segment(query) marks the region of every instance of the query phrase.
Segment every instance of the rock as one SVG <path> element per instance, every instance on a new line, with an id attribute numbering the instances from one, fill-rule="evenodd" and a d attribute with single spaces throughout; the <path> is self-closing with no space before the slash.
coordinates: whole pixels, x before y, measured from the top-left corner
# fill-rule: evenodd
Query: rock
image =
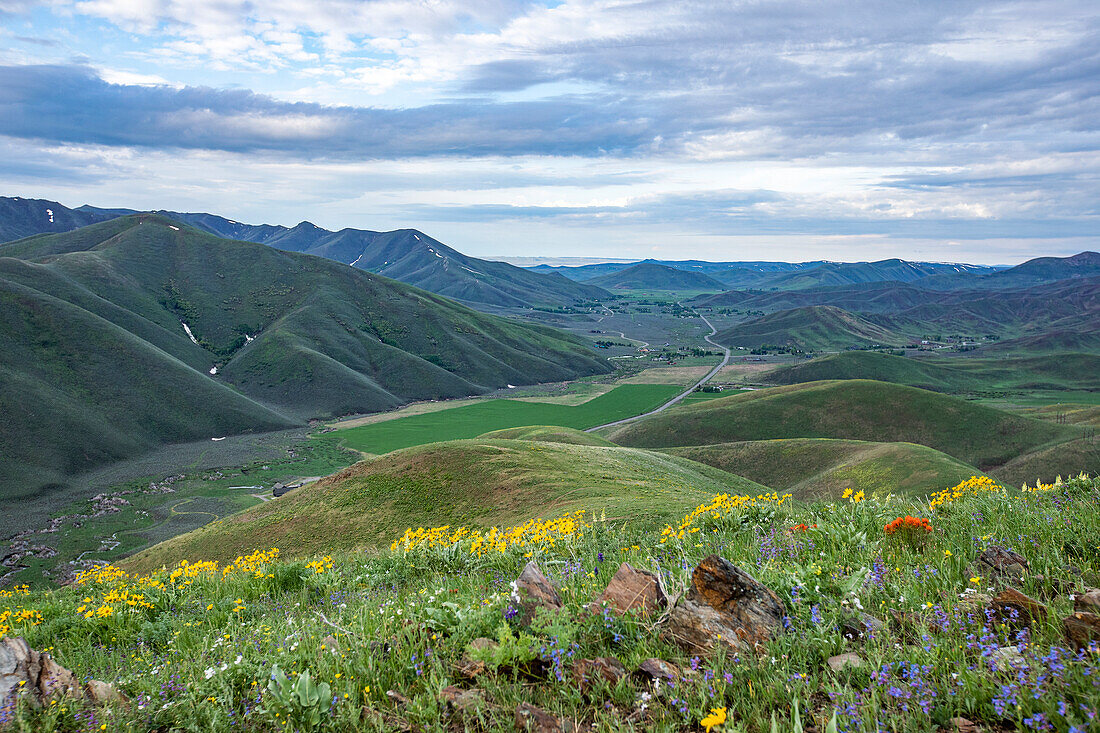
<path id="1" fill-rule="evenodd" d="M 36 704 L 40 704 L 41 698 L 37 685 L 41 669 L 40 654 L 35 651 L 21 638 L 9 638 L 0 639 L 0 702 L 6 702 L 10 697 L 25 696 Z"/>
<path id="2" fill-rule="evenodd" d="M 845 653 L 831 657 L 826 660 L 827 664 L 833 672 L 838 672 L 847 667 L 858 668 L 864 666 L 864 660 L 858 655 L 854 653 Z"/>
<path id="3" fill-rule="evenodd" d="M 784 612 L 781 602 L 776 594 L 730 562 L 716 555 L 709 555 L 693 571 L 691 588 L 672 609 L 666 626 L 660 636 L 690 652 L 709 651 L 721 645 L 738 650 L 753 650 L 781 631 Z"/>
<path id="4" fill-rule="evenodd" d="M 947 730 L 951 733 L 978 733 L 978 727 L 974 722 L 962 717 L 954 717 L 949 720 Z"/>
<path id="5" fill-rule="evenodd" d="M 531 733 L 586 733 L 591 730 L 591 726 L 577 722 L 568 718 L 560 719 L 548 712 L 528 703 L 520 703 L 517 707 L 515 713 L 515 728 L 519 731 L 527 731 Z"/>
<path id="6" fill-rule="evenodd" d="M 960 609 L 965 612 L 978 611 L 984 611 L 993 601 L 993 597 L 987 594 L 978 592 L 966 592 L 960 600 L 958 605 Z"/>
<path id="7" fill-rule="evenodd" d="M 409 703 L 408 698 L 402 694 L 392 689 L 386 691 L 385 695 L 391 700 L 401 707 L 406 707 Z"/>
<path id="8" fill-rule="evenodd" d="M 78 699 L 84 696 L 85 692 L 81 687 L 80 683 L 72 672 L 59 664 L 48 654 L 40 654 L 41 669 L 39 674 L 38 687 L 40 695 L 43 700 L 56 699 L 67 697 Z M 92 699 L 97 705 L 115 701 L 107 700 L 101 701 Z M 98 685 L 105 685 L 105 683 L 93 681 Z"/>
<path id="9" fill-rule="evenodd" d="M 621 679 L 627 675 L 627 671 L 620 661 L 612 657 L 600 657 L 591 659 L 583 659 L 578 661 L 573 668 L 574 679 L 582 694 L 588 694 L 601 681 L 605 681 L 612 687 Z"/>
<path id="10" fill-rule="evenodd" d="M 468 646 L 467 654 L 458 662 L 454 666 L 455 671 L 460 675 L 468 679 L 472 679 L 485 672 L 486 666 L 484 661 L 471 658 L 469 654 L 470 651 L 479 651 L 490 650 L 498 647 L 500 645 L 495 641 L 485 637 L 480 637 L 473 640 Z"/>
<path id="11" fill-rule="evenodd" d="M 128 698 L 118 690 L 111 684 L 96 680 L 90 680 L 84 687 L 84 698 L 96 705 L 104 705 L 128 702 Z"/>
<path id="12" fill-rule="evenodd" d="M 873 640 L 885 636 L 888 632 L 887 626 L 885 622 L 869 614 L 860 612 L 858 615 L 846 617 L 841 624 L 841 632 L 844 637 L 850 640 L 857 641 Z"/>
<path id="13" fill-rule="evenodd" d="M 648 658 L 641 663 L 637 670 L 638 674 L 642 675 L 652 680 L 673 681 L 677 680 L 680 675 L 680 670 L 676 665 L 657 658 Z"/>
<path id="14" fill-rule="evenodd" d="M 656 575 L 650 572 L 637 569 L 624 562 L 612 578 L 604 592 L 591 604 L 590 609 L 595 613 L 600 613 L 605 604 L 619 615 L 634 611 L 643 616 L 653 615 L 661 611 L 667 605 L 667 600 Z"/>
<path id="15" fill-rule="evenodd" d="M 991 546 L 982 552 L 978 557 L 972 567 L 974 575 L 982 577 L 992 586 L 997 587 L 1010 583 L 1020 583 L 1026 577 L 1029 570 L 1029 564 L 1023 556 L 1016 552 L 999 546 Z"/>
<path id="16" fill-rule="evenodd" d="M 1076 650 L 1086 649 L 1094 642 L 1100 642 L 1100 615 L 1088 612 L 1078 611 L 1062 620 L 1063 630 L 1067 639 Z"/>
<path id="17" fill-rule="evenodd" d="M 477 688 L 465 689 L 453 685 L 443 688 L 440 694 L 443 700 L 450 706 L 460 711 L 475 710 L 480 706 L 486 704 L 485 692 Z"/>
<path id="18" fill-rule="evenodd" d="M 990 658 L 993 665 L 997 671 L 1005 673 L 1011 673 L 1018 669 L 1023 668 L 1028 666 L 1026 660 L 1015 646 L 1004 646 L 993 651 Z"/>
<path id="19" fill-rule="evenodd" d="M 497 641 L 484 637 L 479 637 L 470 642 L 468 646 L 470 650 L 480 651 L 490 649 L 496 649 L 499 645 Z"/>
<path id="20" fill-rule="evenodd" d="M 999 622 L 1019 626 L 1028 626 L 1032 621 L 1040 622 L 1046 619 L 1048 615 L 1048 609 L 1044 605 L 1013 588 L 1005 588 L 994 597 L 990 606 Z"/>
<path id="21" fill-rule="evenodd" d="M 1075 595 L 1074 599 L 1074 610 L 1096 614 L 1100 614 L 1100 589 L 1089 589 L 1083 593 Z"/>
<path id="22" fill-rule="evenodd" d="M 526 624 L 531 622 L 540 607 L 554 612 L 564 607 L 560 596 L 549 580 L 542 572 L 537 564 L 533 561 L 528 563 L 515 583 L 512 598 L 513 602 L 518 604 L 522 611 L 521 622 Z"/>

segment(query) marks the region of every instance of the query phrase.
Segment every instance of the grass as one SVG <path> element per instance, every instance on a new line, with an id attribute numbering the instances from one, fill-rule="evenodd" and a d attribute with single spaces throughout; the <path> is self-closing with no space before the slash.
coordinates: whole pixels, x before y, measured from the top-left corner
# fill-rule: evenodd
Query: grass
<path id="1" fill-rule="evenodd" d="M 994 491 L 962 496 L 936 509 L 909 499 L 751 505 L 699 521 L 684 540 L 662 538 L 659 524 L 590 522 L 546 541 L 479 556 L 467 543 L 411 551 L 319 557 L 313 564 L 259 555 L 216 570 L 199 565 L 173 578 L 166 570 L 143 582 L 102 572 L 76 587 L 0 597 L 9 630 L 84 678 L 114 682 L 132 701 L 102 710 L 67 701 L 40 709 L 23 704 L 5 713 L 19 731 L 137 730 L 271 731 L 280 730 L 515 730 L 515 706 L 526 703 L 591 724 L 598 733 L 633 729 L 671 733 L 698 729 L 715 708 L 723 712 L 711 733 L 803 730 L 923 732 L 950 727 L 952 717 L 966 717 L 981 730 L 1034 729 L 1039 720 L 1050 730 L 1091 730 L 1100 711 L 1096 652 L 1075 652 L 1062 635 L 1060 620 L 1072 612 L 1071 596 L 1051 591 L 1062 584 L 1073 592 L 1100 580 L 1098 482 L 1076 480 L 1033 495 Z M 690 656 L 660 639 L 652 620 L 586 612 L 621 560 L 656 572 L 673 596 L 686 588 L 692 568 L 708 553 L 720 554 L 778 593 L 787 625 L 757 653 Z M 1020 590 L 1044 601 L 1050 614 L 1024 631 L 988 620 L 980 594 L 990 586 L 969 567 L 978 553 L 995 544 L 1022 552 L 1031 569 Z M 629 671 L 654 656 L 687 671 L 674 686 L 655 687 L 639 676 L 583 688 L 573 680 L 574 661 L 615 656 Z M 564 610 L 526 625 L 510 611 L 510 582 L 530 559 L 539 563 L 564 601 Z M 306 676 L 330 686 L 323 700 L 292 699 L 268 687 L 276 666 L 294 681 Z M 498 638 L 502 645 L 475 680 L 465 680 L 454 669 L 478 637 Z M 840 627 L 855 606 L 891 623 L 861 643 L 844 639 Z M 883 533 L 884 524 L 905 514 L 929 518 L 933 531 L 907 544 Z M 445 704 L 439 691 L 449 685 L 480 689 L 484 700 L 462 712 Z M 834 673 L 825 660 L 844 651 L 858 654 L 864 665 Z M 996 661 L 1007 647 L 1021 659 L 1003 672 Z M 121 591 L 141 593 L 139 605 L 106 600 Z"/>
<path id="2" fill-rule="evenodd" d="M 345 446 L 371 454 L 382 454 L 401 448 L 441 441 L 472 438 L 490 431 L 532 425 L 548 425 L 584 429 L 645 412 L 658 406 L 677 394 L 681 387 L 673 385 L 642 384 L 638 385 L 621 385 L 609 392 L 576 406 L 501 399 L 484 401 L 448 410 L 406 417 L 381 423 L 361 426 L 340 431 Z"/>
<path id="3" fill-rule="evenodd" d="M 669 410 L 611 431 L 607 437 L 618 444 L 656 448 L 790 438 L 835 438 L 881 442 L 908 442 L 928 446 L 984 470 L 1004 464 L 1025 453 L 1084 436 L 1082 429 L 1027 418 L 940 394 L 905 386 L 867 380 L 821 381 L 754 391 Z"/>
<path id="4" fill-rule="evenodd" d="M 875 317 L 852 313 L 833 306 L 808 306 L 768 314 L 747 322 L 740 323 L 720 331 L 713 339 L 719 343 L 732 347 L 791 346 L 806 351 L 825 351 L 877 344 L 898 346 L 907 339 L 890 328 L 870 319 Z"/>
<path id="5" fill-rule="evenodd" d="M 156 546 L 123 562 L 127 568 L 148 569 L 194 557 L 229 560 L 254 548 L 259 539 L 294 556 L 386 546 L 408 526 L 519 524 L 531 516 L 551 517 L 581 509 L 607 516 L 615 521 L 668 522 L 720 491 L 759 493 L 767 489 L 745 479 L 705 465 L 659 453 L 624 448 L 485 438 L 434 444 L 406 449 L 356 464 L 309 487 Z"/>
<path id="6" fill-rule="evenodd" d="M 742 476 L 777 490 L 790 492 L 798 499 L 825 499 L 839 497 L 845 489 L 869 494 L 891 492 L 913 496 L 925 496 L 948 485 L 956 485 L 981 471 L 934 449 L 909 443 L 883 443 L 828 439 L 780 439 L 665 449 L 668 453 L 699 462 Z"/>
<path id="7" fill-rule="evenodd" d="M 479 438 L 491 439 L 526 440 L 544 442 L 610 447 L 614 447 L 614 444 L 593 434 L 574 429 L 551 426 L 527 426 L 494 431 L 483 434 Z"/>

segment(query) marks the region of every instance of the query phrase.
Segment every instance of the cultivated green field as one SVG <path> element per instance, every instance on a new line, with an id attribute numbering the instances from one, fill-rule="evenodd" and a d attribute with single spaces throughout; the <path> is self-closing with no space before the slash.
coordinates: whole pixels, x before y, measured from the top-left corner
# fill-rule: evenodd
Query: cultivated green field
<path id="1" fill-rule="evenodd" d="M 548 425 L 584 429 L 643 413 L 658 406 L 677 394 L 681 388 L 674 385 L 622 385 L 581 405 L 573 406 L 502 399 L 486 401 L 453 409 L 418 415 L 347 429 L 339 433 L 346 447 L 372 454 L 382 454 L 402 448 L 428 443 L 476 437 L 490 431 L 532 425 Z"/>

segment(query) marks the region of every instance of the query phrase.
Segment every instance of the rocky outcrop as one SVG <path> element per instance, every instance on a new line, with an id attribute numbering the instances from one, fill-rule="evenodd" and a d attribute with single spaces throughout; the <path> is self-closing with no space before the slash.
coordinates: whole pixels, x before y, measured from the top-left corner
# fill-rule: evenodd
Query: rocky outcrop
<path id="1" fill-rule="evenodd" d="M 1062 622 L 1064 634 L 1071 645 L 1077 650 L 1086 649 L 1092 644 L 1100 644 L 1100 615 L 1088 612 L 1078 611 L 1067 617 Z"/>
<path id="2" fill-rule="evenodd" d="M 740 651 L 756 649 L 781 631 L 784 611 L 778 596 L 735 565 L 717 555 L 709 555 L 693 571 L 691 588 L 672 609 L 661 637 L 689 652 L 707 652 L 723 646 Z"/>
<path id="3" fill-rule="evenodd" d="M 1019 584 L 1026 578 L 1030 568 L 1027 560 L 1017 552 L 1000 546 L 991 546 L 982 552 L 971 566 L 972 574 L 985 579 L 988 585 L 995 587 L 1000 587 L 1011 584 Z"/>
<path id="4" fill-rule="evenodd" d="M 527 564 L 519 577 L 515 582 L 512 597 L 513 603 L 517 604 L 522 614 L 520 621 L 524 623 L 530 623 L 539 608 L 551 611 L 557 611 L 563 608 L 562 599 L 550 581 L 543 573 L 537 564 L 532 561 Z"/>
<path id="5" fill-rule="evenodd" d="M 595 613 L 600 613 L 605 605 L 618 615 L 634 612 L 642 616 L 654 615 L 662 611 L 667 604 L 667 599 L 656 575 L 650 572 L 637 569 L 624 562 L 612 578 L 604 592 L 591 604 L 590 609 Z"/>
<path id="6" fill-rule="evenodd" d="M 8 637 L 0 640 L 0 704 L 17 697 L 22 697 L 34 705 L 42 705 L 63 698 L 85 701 L 97 705 L 102 705 L 126 702 L 126 697 L 113 686 L 104 682 L 92 680 L 83 686 L 72 672 L 59 664 L 48 654 L 39 652 L 31 648 L 23 638 Z"/>

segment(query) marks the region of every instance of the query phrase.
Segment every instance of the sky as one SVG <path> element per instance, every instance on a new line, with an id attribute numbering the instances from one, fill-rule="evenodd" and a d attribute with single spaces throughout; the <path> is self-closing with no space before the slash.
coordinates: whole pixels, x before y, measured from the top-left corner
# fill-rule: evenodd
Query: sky
<path id="1" fill-rule="evenodd" d="M 888 258 L 1003 264 L 1100 248 L 1100 8 L 1095 1 L 823 0 L 476 2 L 456 0 L 0 0 L 0 195 L 46 198 L 68 205 L 206 211 L 244 222 L 384 230 L 412 226 L 472 255 L 738 260 L 870 260 Z"/>

